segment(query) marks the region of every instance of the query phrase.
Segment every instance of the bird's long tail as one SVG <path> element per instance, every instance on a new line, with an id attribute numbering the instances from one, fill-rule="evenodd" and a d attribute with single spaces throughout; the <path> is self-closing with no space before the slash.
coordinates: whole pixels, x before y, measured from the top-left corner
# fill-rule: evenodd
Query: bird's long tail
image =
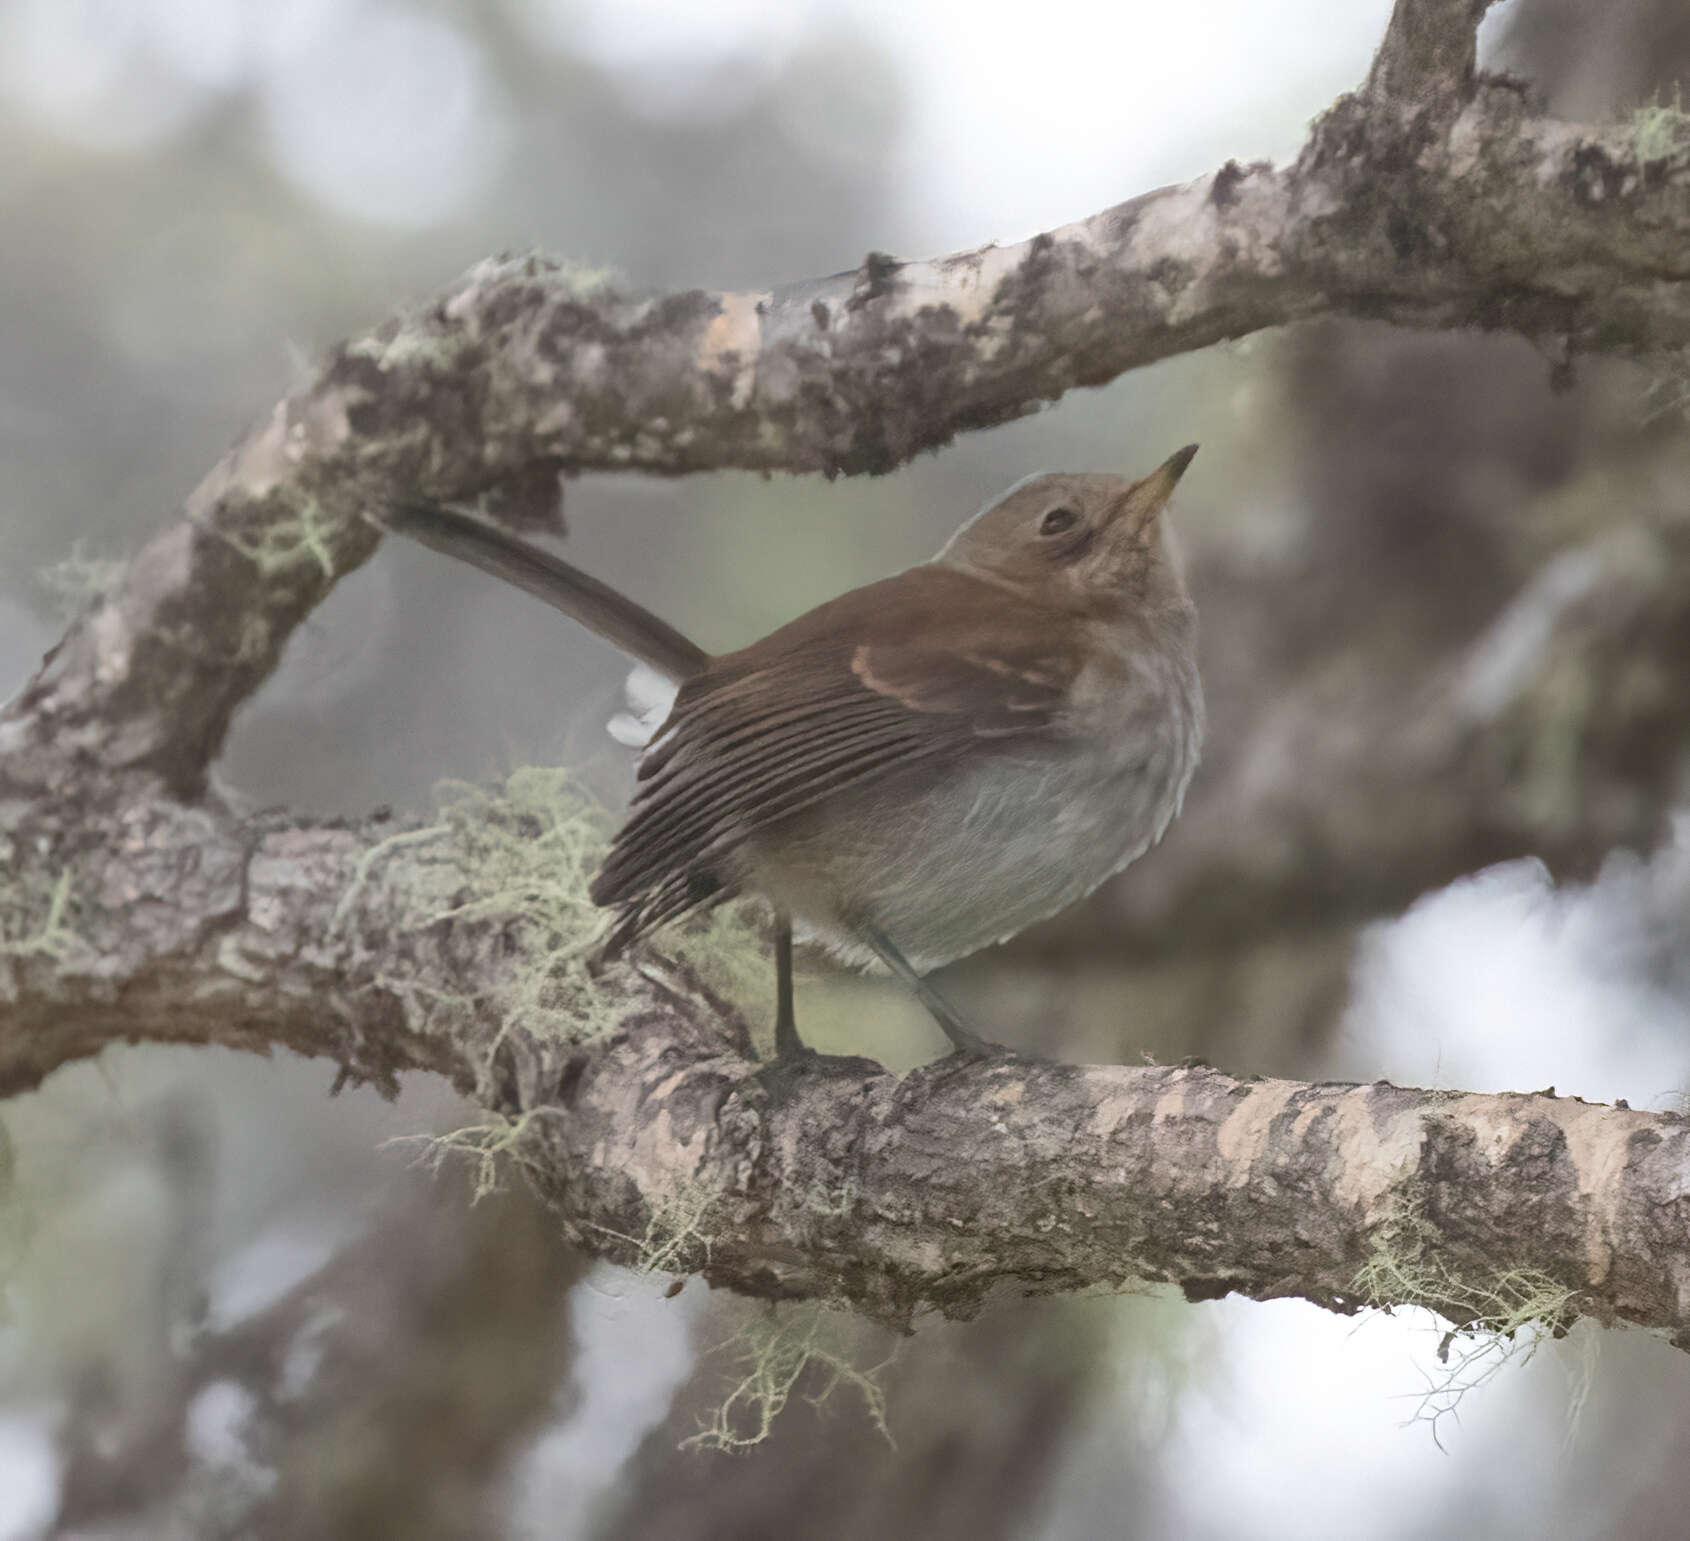
<path id="1" fill-rule="evenodd" d="M 709 656 L 690 639 L 631 599 L 548 551 L 465 511 L 441 505 L 413 505 L 388 513 L 379 521 L 387 528 L 507 582 L 550 605 L 670 679 L 682 682 L 701 671 Z"/>

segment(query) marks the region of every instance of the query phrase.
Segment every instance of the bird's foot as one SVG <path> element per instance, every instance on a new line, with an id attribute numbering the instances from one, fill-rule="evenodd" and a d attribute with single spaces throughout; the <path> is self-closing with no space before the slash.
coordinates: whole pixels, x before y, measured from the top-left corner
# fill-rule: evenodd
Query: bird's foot
<path id="1" fill-rule="evenodd" d="M 946 1004 L 943 1010 L 935 1010 L 930 1002 L 929 1007 L 936 1021 L 951 1042 L 952 1048 L 946 1059 L 963 1064 L 1017 1057 L 1019 1051 L 983 1037 L 972 1030 Z"/>
<path id="2" fill-rule="evenodd" d="M 772 1101 L 783 1101 L 792 1096 L 807 1078 L 825 1075 L 858 1077 L 883 1073 L 884 1067 L 866 1056 L 825 1054 L 803 1045 L 784 1047 L 771 1059 L 764 1062 L 753 1076 L 762 1085 Z"/>

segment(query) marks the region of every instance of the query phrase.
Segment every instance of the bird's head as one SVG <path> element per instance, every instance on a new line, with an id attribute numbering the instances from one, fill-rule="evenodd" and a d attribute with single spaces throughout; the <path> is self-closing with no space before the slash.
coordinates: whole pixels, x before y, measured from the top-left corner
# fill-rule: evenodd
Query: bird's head
<path id="1" fill-rule="evenodd" d="M 1139 481 L 1105 473 L 1040 473 L 1023 480 L 961 527 L 933 560 L 1025 590 L 1032 597 L 1067 608 L 1090 610 L 1125 602 L 1144 609 L 1185 602 L 1185 589 L 1160 516 L 1198 448 L 1189 444 Z"/>

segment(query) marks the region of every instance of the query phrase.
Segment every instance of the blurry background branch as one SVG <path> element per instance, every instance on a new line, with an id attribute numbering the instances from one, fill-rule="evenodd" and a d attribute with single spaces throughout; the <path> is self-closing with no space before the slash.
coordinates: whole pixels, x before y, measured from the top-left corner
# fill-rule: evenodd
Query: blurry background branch
<path id="1" fill-rule="evenodd" d="M 27 1089 L 56 1066 L 122 1038 L 298 1048 L 388 1088 L 405 1069 L 441 1071 L 487 1109 L 490 1129 L 595 1250 L 620 1255 L 687 1191 L 717 1178 L 732 1201 L 675 1256 L 751 1293 L 841 1295 L 887 1317 L 930 1303 L 967 1310 L 1001 1277 L 1063 1288 L 1131 1275 L 1343 1303 L 1373 1244 L 1407 1226 L 1477 1290 L 1484 1265 L 1534 1269 L 1571 1293 L 1570 1308 L 1682 1328 L 1675 1239 L 1614 1218 L 1633 1195 L 1681 1207 L 1668 1179 L 1681 1137 L 1673 1120 L 1529 1103 L 1481 1106 L 1501 1163 L 1447 1167 L 1448 1099 L 1392 1104 L 1403 1130 L 1388 1167 L 1306 1162 L 1310 1137 L 1377 1128 L 1366 1093 L 1257 1088 L 1184 1072 L 996 1068 L 945 1081 L 823 1077 L 784 1110 L 761 1105 L 737 1055 L 745 1028 L 683 958 L 616 975 L 593 1007 L 615 1023 L 589 1048 L 535 1032 L 506 992 L 531 939 L 474 905 L 464 854 L 403 822 L 247 816 L 207 785 L 232 716 L 273 669 L 300 621 L 377 548 L 366 512 L 417 499 L 474 499 L 529 528 L 561 528 L 557 477 L 587 470 L 874 472 L 1134 367 L 1284 322 L 1334 316 L 1519 333 L 1563 382 L 1580 354 L 1644 356 L 1690 341 L 1690 135 L 1681 119 L 1581 127 L 1540 113 L 1524 86 L 1474 71 L 1473 4 L 1404 2 L 1364 89 L 1334 105 L 1286 167 L 1235 164 L 1022 243 L 916 264 L 873 255 L 852 273 L 773 290 L 644 298 L 537 257 L 482 263 L 443 298 L 346 345 L 224 464 L 67 635 L 0 721 L 0 827 L 8 873 L 0 967 L 0 1087 Z M 1331 937 L 1483 862 L 1530 850 L 1585 871 L 1617 844 L 1648 844 L 1681 789 L 1687 722 L 1673 672 L 1689 632 L 1683 509 L 1641 479 L 1595 501 L 1626 518 L 1524 532 L 1486 525 L 1429 463 L 1373 546 L 1322 541 L 1320 626 L 1302 626 L 1310 574 L 1204 560 L 1198 589 L 1214 640 L 1206 667 L 1222 732 L 1189 813 L 1158 858 L 1096 901 L 1084 926 L 1033 936 L 985 970 L 1055 951 L 1215 956 L 1302 927 L 1331 979 Z M 1031 1176 L 1072 1198 L 1108 1161 L 1035 1138 L 1048 1108 L 1144 1136 L 1165 1093 L 1204 1152 L 1170 1140 L 1152 1174 L 1181 1195 L 1161 1223 L 1186 1236 L 1211 1191 L 1258 1216 L 1200 1256 L 1180 1255 L 1132 1210 L 1090 1239 L 1085 1211 L 1042 1210 Z M 866 1247 L 937 1149 L 965 1185 L 883 1253 L 841 1250 L 847 1233 Z M 1305 388 L 1330 392 L 1332 422 L 1372 402 L 1391 421 L 1390 380 L 1351 381 L 1330 334 L 1308 331 Z M 1265 1224 L 1290 1175 L 1323 1202 L 1350 1196 L 1346 1226 L 1312 1239 Z M 890 1127 L 885 1166 L 793 1148 L 819 1128 L 853 1151 Z M 1220 1169 L 1220 1131 L 1240 1137 L 1276 1097 L 1250 1165 Z M 685 1113 L 703 1144 L 640 1145 L 659 1117 Z M 1619 1142 L 1614 1183 L 1580 1185 L 1587 1153 Z M 1003 1130 L 974 1160 L 982 1103 L 996 1096 Z M 983 1183 L 1022 1206 L 980 1230 Z M 615 1161 L 591 1154 L 590 1129 L 632 1142 Z M 1316 517 L 1347 511 L 1339 483 L 1317 491 Z M 1401 586 L 1383 595 L 1372 582 L 1382 547 Z"/>
<path id="2" fill-rule="evenodd" d="M 556 1382 L 570 1363 L 568 1291 L 584 1269 L 581 1254 L 564 1246 L 546 1210 L 517 1196 L 473 1209 L 459 1186 L 413 1179 L 361 1237 L 245 1320 L 200 1319 L 139 1406 L 128 1406 L 110 1379 L 92 1371 L 76 1386 L 62 1436 L 66 1466 L 54 1537 L 84 1535 L 114 1514 L 145 1513 L 151 1533 L 216 1538 L 358 1535 L 401 1527 L 411 1537 L 458 1541 L 499 1537 L 497 1491 L 508 1449 L 533 1435 L 551 1410 Z M 420 1450 L 429 1453 L 426 1481 L 414 1469 Z"/>

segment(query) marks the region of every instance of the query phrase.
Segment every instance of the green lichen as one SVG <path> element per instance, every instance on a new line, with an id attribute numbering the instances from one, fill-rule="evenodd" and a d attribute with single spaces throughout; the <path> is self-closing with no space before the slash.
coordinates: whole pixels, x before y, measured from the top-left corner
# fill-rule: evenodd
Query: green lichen
<path id="1" fill-rule="evenodd" d="M 433 894 L 427 902 L 411 902 L 394 927 L 421 930 L 446 925 L 498 933 L 507 962 L 497 972 L 496 998 L 470 998 L 431 985 L 383 976 L 378 982 L 408 1002 L 431 1028 L 450 1029 L 498 1013 L 499 1037 L 518 1029 L 538 1037 L 577 1044 L 600 1036 L 621 1022 L 625 997 L 595 959 L 610 918 L 590 898 L 589 888 L 613 833 L 612 816 L 566 769 L 524 766 L 493 788 L 451 782 L 440 788 L 438 822 L 385 839 L 367 850 L 336 907 L 335 927 L 347 925 L 380 879 L 395 889 Z M 767 996 L 767 947 L 752 910 L 737 904 L 673 925 L 660 936 L 651 966 L 673 959 L 728 1002 Z M 442 903 L 440 873 L 450 874 L 449 901 Z M 426 870 L 435 881 L 418 882 Z"/>
<path id="2" fill-rule="evenodd" d="M 802 1210 L 825 1220 L 841 1220 L 849 1218 L 855 1211 L 859 1200 L 858 1184 L 853 1177 L 845 1177 L 836 1182 L 814 1179 L 806 1189 L 802 1201 Z"/>
<path id="3" fill-rule="evenodd" d="M 347 356 L 371 360 L 383 371 L 410 366 L 434 367 L 443 370 L 450 369 L 458 361 L 462 346 L 456 335 L 439 331 L 422 324 L 409 323 L 400 326 L 389 336 L 369 335 L 347 344 L 344 351 Z"/>
<path id="4" fill-rule="evenodd" d="M 303 562 L 316 564 L 325 580 L 331 582 L 338 576 L 329 537 L 335 530 L 335 522 L 324 517 L 320 504 L 307 494 L 291 492 L 287 499 L 293 506 L 291 518 L 266 508 L 263 518 L 254 520 L 254 533 L 250 535 L 214 525 L 215 534 L 256 565 L 262 578 L 268 580 L 292 570 Z"/>
<path id="5" fill-rule="evenodd" d="M 869 1419 L 890 1445 L 892 1441 L 887 1422 L 883 1377 L 892 1356 L 864 1368 L 865 1335 L 871 1330 L 847 1312 L 819 1305 L 787 1305 L 765 1309 L 714 1351 L 724 1359 L 729 1388 L 682 1447 L 741 1454 L 764 1441 L 795 1394 L 819 1410 L 843 1390 L 855 1393 Z"/>
<path id="6" fill-rule="evenodd" d="M 609 836 L 606 814 L 564 771 L 532 767 L 516 770 L 498 790 L 454 783 L 441 789 L 441 834 L 466 880 L 452 903 L 420 917 L 426 927 L 445 922 L 498 924 L 518 944 L 512 951 L 513 966 L 502 982 L 502 1033 L 518 1027 L 537 1036 L 576 1042 L 599 1036 L 617 1023 L 617 996 L 606 991 L 593 964 L 593 950 L 604 928 L 604 914 L 592 902 L 587 889 Z"/>
<path id="7" fill-rule="evenodd" d="M 525 1148 L 528 1134 L 537 1119 L 546 1116 L 564 1116 L 559 1109 L 541 1106 L 514 1117 L 492 1113 L 482 1122 L 440 1134 L 397 1136 L 384 1144 L 416 1148 L 415 1162 L 436 1175 L 449 1164 L 460 1163 L 468 1169 L 472 1187 L 472 1204 L 504 1189 L 507 1169 L 513 1164 L 520 1167 L 529 1161 Z"/>
<path id="8" fill-rule="evenodd" d="M 717 1186 L 695 1180 L 678 1182 L 651 1204 L 645 1230 L 637 1237 L 601 1226 L 591 1227 L 600 1234 L 623 1243 L 633 1268 L 647 1273 L 691 1274 L 709 1265 L 713 1237 L 706 1223 L 724 1197 Z"/>
<path id="9" fill-rule="evenodd" d="M 872 1424 L 890 1443 L 883 1376 L 893 1356 L 874 1357 L 870 1341 L 879 1331 L 844 1309 L 826 1304 L 753 1305 L 740 1308 L 752 1313 L 730 1337 L 705 1352 L 721 1365 L 725 1388 L 683 1447 L 741 1454 L 766 1439 L 795 1394 L 818 1410 L 843 1391 L 855 1393 Z M 699 1181 L 682 1181 L 652 1203 L 644 1230 L 637 1236 L 597 1225 L 590 1228 L 614 1242 L 633 1269 L 650 1274 L 685 1276 L 709 1266 L 713 1233 L 711 1221 L 725 1197 L 716 1185 Z M 415 1147 L 417 1163 L 436 1173 L 458 1162 L 467 1167 L 474 1202 L 505 1188 L 509 1170 L 527 1165 L 530 1133 L 539 1117 L 567 1117 L 560 1109 L 540 1107 L 516 1117 L 491 1114 L 481 1122 L 437 1135 L 404 1136 L 387 1143 Z"/>
<path id="10" fill-rule="evenodd" d="M 646 1229 L 638 1243 L 638 1266 L 648 1272 L 693 1272 L 710 1261 L 711 1238 L 705 1222 L 723 1199 L 720 1191 L 706 1183 L 690 1182 L 677 1185 L 652 1208 Z"/>
<path id="11" fill-rule="evenodd" d="M 1690 149 L 1690 112 L 1684 111 L 1681 85 L 1674 85 L 1670 102 L 1658 94 L 1656 100 L 1637 109 L 1630 120 L 1632 146 L 1638 161 L 1645 164 L 1666 159 L 1682 150 Z"/>
<path id="12" fill-rule="evenodd" d="M 87 943 L 72 924 L 76 909 L 72 871 L 64 869 L 49 883 L 30 874 L 8 877 L 0 887 L 0 956 L 17 959 L 46 958 L 63 967 L 87 950 Z M 9 849 L 0 849 L 0 856 L 10 856 Z M 9 842 L 0 842 L 0 847 L 9 846 Z"/>
<path id="13" fill-rule="evenodd" d="M 884 1340 L 884 1333 L 838 1305 L 824 1302 L 772 1306 L 741 1304 L 742 1326 L 705 1353 L 721 1368 L 724 1389 L 683 1447 L 739 1454 L 764 1441 L 795 1394 L 818 1410 L 843 1391 L 855 1393 L 871 1422 L 889 1442 L 883 1376 L 892 1356 L 873 1357 L 873 1341 Z M 630 1245 L 635 1268 L 651 1273 L 684 1275 L 707 1267 L 724 1194 L 713 1184 L 694 1180 L 678 1183 L 653 1204 L 642 1236 L 617 1238 Z M 855 1196 L 817 1195 L 817 1207 L 850 1202 Z"/>
<path id="14" fill-rule="evenodd" d="M 1411 1184 L 1403 1193 L 1397 1213 L 1371 1233 L 1369 1259 L 1357 1273 L 1353 1291 L 1365 1302 L 1387 1312 L 1402 1305 L 1430 1309 L 1449 1324 L 1437 1348 L 1438 1370 L 1429 1374 L 1417 1417 L 1431 1424 L 1436 1439 L 1442 1419 L 1454 1413 L 1463 1395 L 1494 1378 L 1506 1365 L 1527 1363 L 1547 1339 L 1565 1336 L 1577 1318 L 1577 1292 L 1543 1270 L 1527 1268 L 1504 1269 L 1478 1278 L 1458 1277 L 1438 1255 L 1441 1233 L 1424 1215 L 1423 1194 Z"/>
<path id="15" fill-rule="evenodd" d="M 500 1034 L 518 1030 L 580 1043 L 620 1022 L 624 998 L 591 962 L 609 921 L 587 892 L 612 834 L 613 818 L 566 770 L 526 766 L 492 789 L 453 783 L 441 789 L 438 822 L 385 839 L 366 851 L 336 909 L 336 927 L 351 925 L 364 905 L 394 898 L 405 912 L 395 930 L 452 924 L 469 929 L 491 927 L 510 939 L 497 1002 L 471 998 L 431 984 L 382 976 L 376 980 L 428 1020 L 485 1021 L 489 1009 L 499 1012 Z M 759 1315 L 712 1352 L 725 1358 L 727 1389 L 688 1445 L 741 1452 L 764 1440 L 794 1395 L 818 1406 L 843 1390 L 854 1394 L 876 1427 L 886 1434 L 883 1368 L 864 1347 L 873 1329 L 846 1310 L 825 1306 L 787 1306 Z M 767 944 L 753 909 L 736 904 L 666 929 L 641 967 L 679 965 L 728 1000 L 769 996 Z M 682 1180 L 650 1201 L 645 1224 L 636 1234 L 596 1227 L 610 1254 L 647 1273 L 685 1275 L 709 1267 L 725 1195 L 711 1183 Z M 486 1196 L 539 1156 L 534 1139 L 539 1118 L 567 1114 L 542 1105 L 514 1117 L 493 1113 L 478 1123 L 441 1134 L 406 1137 L 426 1166 L 466 1163 L 474 1197 Z M 854 1183 L 848 1178 L 815 1185 L 805 1205 L 822 1225 L 850 1214 L 859 1200 Z M 429 903 L 404 896 L 435 894 Z"/>
<path id="16" fill-rule="evenodd" d="M 502 921 L 520 931 L 522 961 L 510 978 L 506 1025 L 577 1042 L 597 1035 L 620 1021 L 620 995 L 605 988 L 591 960 L 608 924 L 607 913 L 593 903 L 588 888 L 609 844 L 612 818 L 567 770 L 526 766 L 514 772 L 497 791 L 455 784 L 444 791 L 441 808 L 447 837 L 468 880 L 462 899 L 427 920 Z M 672 927 L 662 937 L 661 950 L 691 966 L 707 985 L 731 999 L 746 993 L 753 974 L 766 974 L 765 945 L 746 909 L 736 905 Z"/>

